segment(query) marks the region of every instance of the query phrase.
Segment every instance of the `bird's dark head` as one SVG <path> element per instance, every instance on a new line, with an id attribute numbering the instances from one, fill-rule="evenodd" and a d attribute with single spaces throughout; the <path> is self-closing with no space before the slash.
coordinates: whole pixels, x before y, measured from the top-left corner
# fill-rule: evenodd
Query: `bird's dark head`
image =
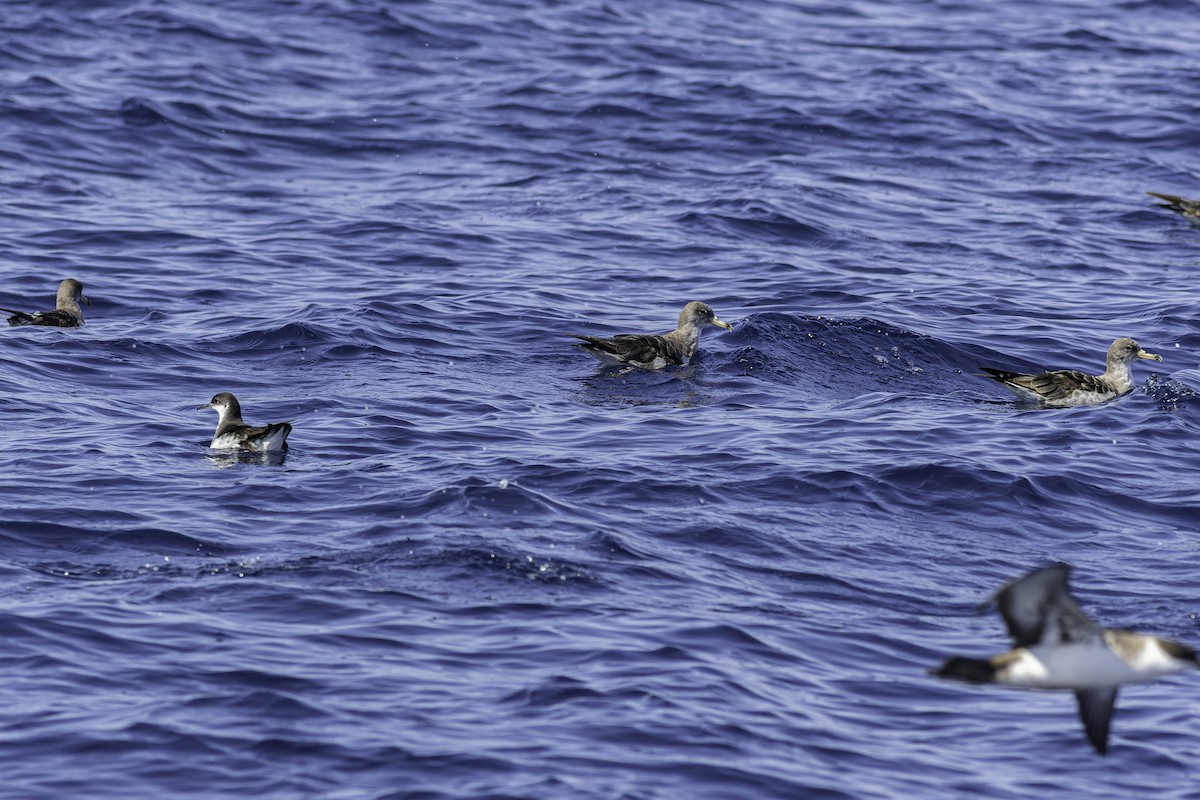
<path id="1" fill-rule="evenodd" d="M 994 682 L 997 668 L 990 660 L 955 656 L 946 660 L 941 667 L 929 671 L 932 676 L 974 683 L 989 683 Z"/>
<path id="2" fill-rule="evenodd" d="M 73 303 L 77 305 L 80 303 L 91 306 L 91 300 L 82 294 L 84 290 L 81 282 L 72 278 L 61 280 L 57 295 L 57 302 L 59 307 Z"/>
<path id="3" fill-rule="evenodd" d="M 215 395 L 209 403 L 204 404 L 197 406 L 197 410 L 212 408 L 223 418 L 231 410 L 240 416 L 240 406 L 236 398 L 232 393 L 226 392 L 222 392 Z"/>

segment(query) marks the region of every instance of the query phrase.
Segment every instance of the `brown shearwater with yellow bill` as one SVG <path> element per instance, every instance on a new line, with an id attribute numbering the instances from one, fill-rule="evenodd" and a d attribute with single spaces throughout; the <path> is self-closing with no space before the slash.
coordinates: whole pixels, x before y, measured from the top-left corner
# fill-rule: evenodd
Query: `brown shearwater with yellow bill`
<path id="1" fill-rule="evenodd" d="M 1106 358 L 1106 370 L 1102 375 L 1094 376 L 1075 370 L 1056 370 L 1038 374 L 1024 374 L 985 367 L 981 367 L 987 377 L 1000 383 L 1023 399 L 1036 402 L 1048 407 L 1059 408 L 1098 404 L 1128 393 L 1134 386 L 1130 365 L 1139 358 L 1161 362 L 1163 357 L 1145 351 L 1132 338 L 1118 338 L 1109 348 Z"/>
<path id="2" fill-rule="evenodd" d="M 631 366 L 653 370 L 686 364 L 695 354 L 702 330 L 709 325 L 732 331 L 732 325 L 717 318 L 713 310 L 708 304 L 696 300 L 687 304 L 680 313 L 676 329 L 664 334 L 621 334 L 608 338 L 571 334 L 584 341 L 575 345 L 609 366 Z"/>

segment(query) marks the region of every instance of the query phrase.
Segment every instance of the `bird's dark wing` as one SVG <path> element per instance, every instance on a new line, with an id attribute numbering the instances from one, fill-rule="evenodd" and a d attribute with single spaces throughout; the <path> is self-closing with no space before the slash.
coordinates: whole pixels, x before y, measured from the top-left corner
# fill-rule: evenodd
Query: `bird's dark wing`
<path id="1" fill-rule="evenodd" d="M 282 432 L 284 438 L 279 449 L 287 450 L 286 436 L 290 434 L 292 426 L 288 421 L 280 423 L 271 423 L 264 426 L 244 426 L 239 430 L 245 437 L 242 442 L 242 449 L 256 451 L 259 444 Z"/>
<path id="2" fill-rule="evenodd" d="M 1107 753 L 1107 742 L 1118 689 L 1114 687 L 1075 690 L 1080 715 L 1088 739 L 1097 752 L 1103 755 Z"/>
<path id="3" fill-rule="evenodd" d="M 995 597 L 1001 615 L 1016 646 L 1029 647 L 1045 641 L 1060 643 L 1088 641 L 1102 634 L 1101 629 L 1085 615 L 1068 592 L 1069 565 L 1060 563 L 1038 569 L 1002 587 Z"/>
<path id="4" fill-rule="evenodd" d="M 80 319 L 65 311 L 57 310 L 30 314 L 25 312 L 14 312 L 8 319 L 10 326 L 28 325 L 58 327 L 76 327 L 82 324 Z"/>
<path id="5" fill-rule="evenodd" d="M 981 367 L 986 376 L 1003 384 L 1030 392 L 1043 400 L 1052 401 L 1066 398 L 1076 391 L 1104 393 L 1112 393 L 1114 389 L 1099 378 L 1076 370 L 1058 370 L 1034 375 L 1017 373 L 985 367 Z"/>
<path id="6" fill-rule="evenodd" d="M 50 326 L 57 327 L 76 327 L 82 324 L 81 320 L 68 312 L 56 309 L 55 311 L 44 312 L 34 315 L 34 325 Z"/>
<path id="7" fill-rule="evenodd" d="M 241 440 L 241 449 L 258 453 L 257 446 L 263 441 L 272 437 L 278 432 L 283 431 L 282 450 L 288 450 L 287 435 L 292 432 L 292 422 L 272 422 L 267 425 L 232 425 L 217 431 L 217 437 L 231 433 L 237 435 Z"/>
<path id="8" fill-rule="evenodd" d="M 578 346 L 585 350 L 598 354 L 604 354 L 618 361 L 635 364 L 649 364 L 662 357 L 667 364 L 678 365 L 683 363 L 682 355 L 669 339 L 662 335 L 648 335 L 622 334 L 607 338 L 578 335 L 572 335 L 582 341 Z"/>

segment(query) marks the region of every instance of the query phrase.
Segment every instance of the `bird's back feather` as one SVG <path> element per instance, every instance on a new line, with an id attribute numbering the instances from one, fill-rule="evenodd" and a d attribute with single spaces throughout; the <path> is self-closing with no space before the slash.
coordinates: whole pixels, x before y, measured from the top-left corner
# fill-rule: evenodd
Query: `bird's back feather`
<path id="1" fill-rule="evenodd" d="M 1069 399 L 1072 395 L 1078 392 L 1102 395 L 1106 394 L 1115 395 L 1115 390 L 1098 377 L 1076 370 L 1057 370 L 1039 374 L 1025 374 L 985 367 L 980 368 L 987 376 L 1019 394 L 1050 402 Z"/>
<path id="2" fill-rule="evenodd" d="M 571 334 L 582 341 L 577 346 L 606 363 L 615 364 L 630 364 L 640 366 L 650 366 L 681 365 L 684 361 L 683 355 L 667 336 L 660 335 L 621 334 L 608 338 Z"/>

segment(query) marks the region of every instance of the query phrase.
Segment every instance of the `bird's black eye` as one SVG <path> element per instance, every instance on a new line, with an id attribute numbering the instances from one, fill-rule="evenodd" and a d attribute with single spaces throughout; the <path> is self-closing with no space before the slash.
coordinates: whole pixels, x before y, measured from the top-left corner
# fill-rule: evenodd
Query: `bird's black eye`
<path id="1" fill-rule="evenodd" d="M 1129 352 L 1133 352 L 1135 348 L 1131 345 L 1127 345 L 1125 349 L 1125 350 Z"/>

